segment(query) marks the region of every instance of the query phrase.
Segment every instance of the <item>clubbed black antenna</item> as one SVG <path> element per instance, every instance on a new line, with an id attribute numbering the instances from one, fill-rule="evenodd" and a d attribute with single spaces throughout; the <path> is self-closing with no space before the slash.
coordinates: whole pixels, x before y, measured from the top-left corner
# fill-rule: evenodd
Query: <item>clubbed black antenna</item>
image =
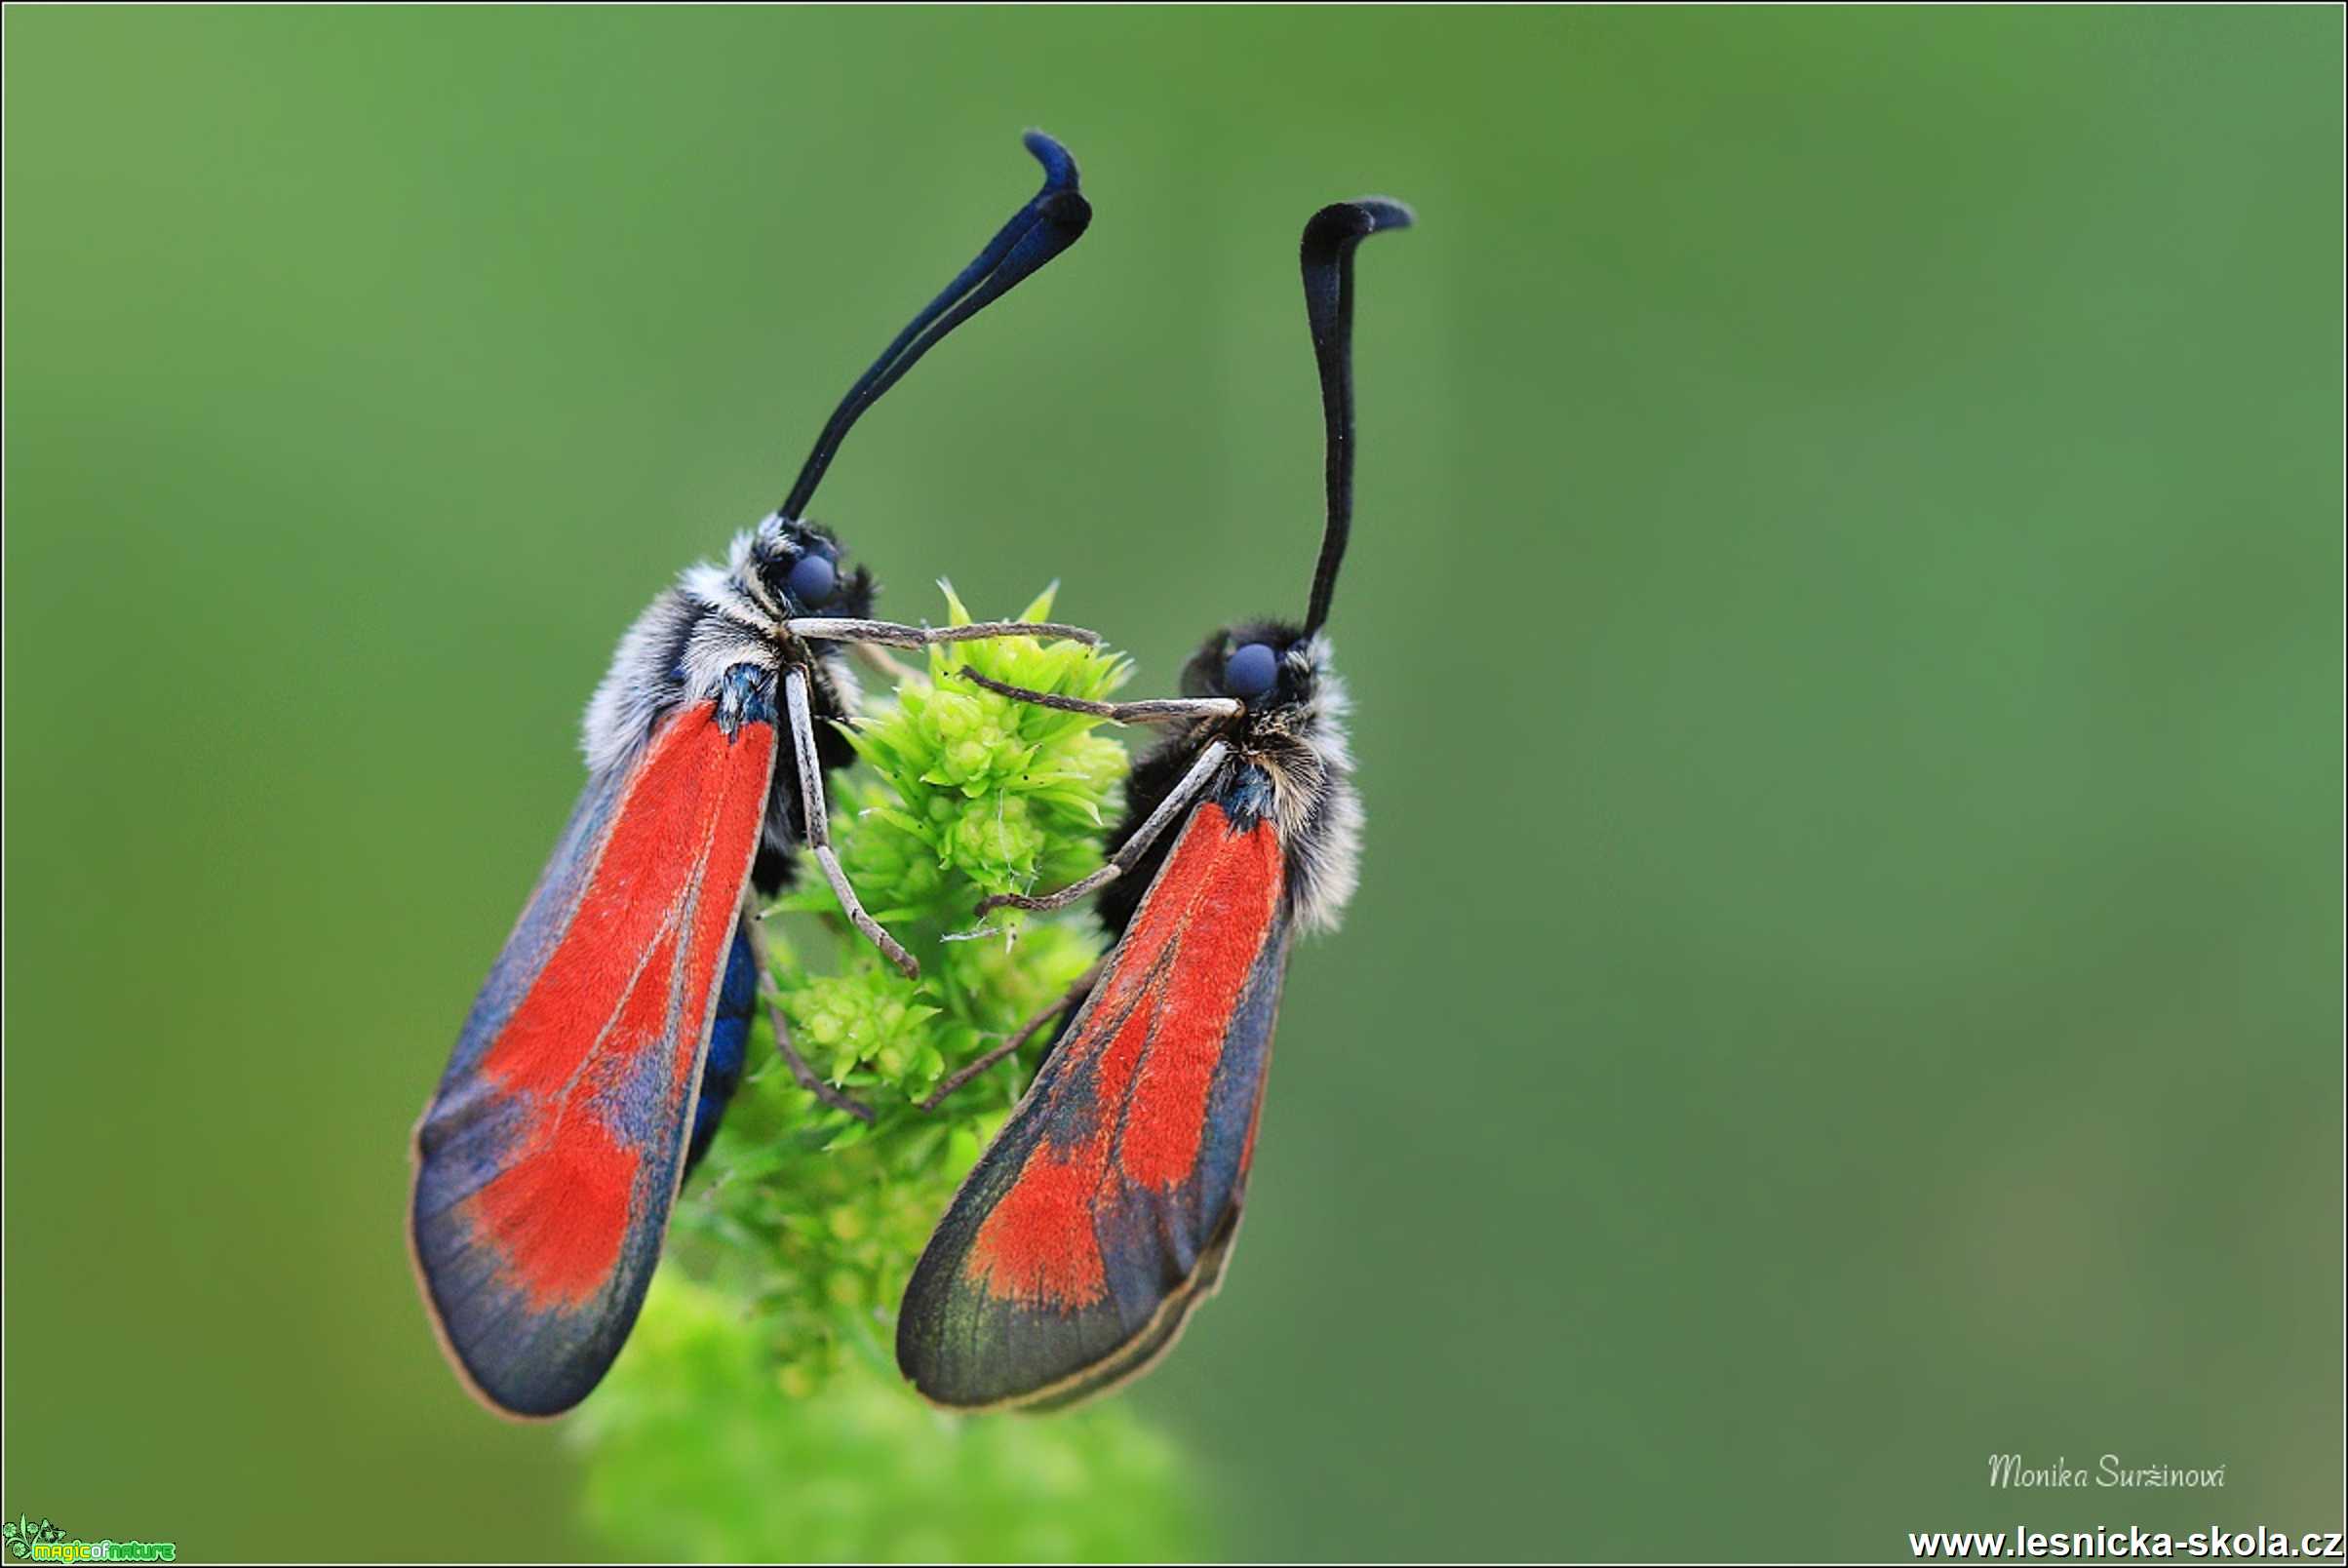
<path id="1" fill-rule="evenodd" d="M 782 516 L 800 518 L 853 423 L 939 340 L 1069 248 L 1083 234 L 1091 218 L 1091 208 L 1080 192 L 1077 165 L 1063 145 L 1041 131 L 1029 131 L 1023 143 L 1044 168 L 1045 179 L 1040 191 L 1004 225 L 981 253 L 897 336 L 844 397 L 825 426 L 781 509 Z"/>
<path id="2" fill-rule="evenodd" d="M 1308 636 L 1318 631 L 1325 621 L 1350 535 L 1352 505 L 1354 421 L 1350 355 L 1353 307 L 1353 254 L 1361 241 L 1378 232 L 1411 226 L 1415 216 L 1408 207 L 1380 197 L 1324 206 L 1305 226 L 1301 247 L 1302 269 L 1310 328 L 1320 380 L 1326 430 L 1325 482 L 1327 508 L 1325 530 L 1312 583 L 1305 630 Z"/>

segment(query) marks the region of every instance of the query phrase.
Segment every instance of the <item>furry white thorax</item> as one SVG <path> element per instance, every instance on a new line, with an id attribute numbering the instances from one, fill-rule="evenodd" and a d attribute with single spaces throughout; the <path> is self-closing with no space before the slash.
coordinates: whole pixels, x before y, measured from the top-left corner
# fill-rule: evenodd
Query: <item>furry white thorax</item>
<path id="1" fill-rule="evenodd" d="M 733 538 L 724 567 L 703 561 L 687 568 L 642 612 L 620 640 L 607 672 L 588 702 L 582 725 L 582 748 L 590 772 L 598 776 L 631 762 L 661 722 L 682 705 L 716 697 L 726 670 L 745 663 L 778 671 L 788 637 L 787 615 L 761 584 L 758 563 L 782 549 L 782 519 L 771 515 Z M 835 648 L 809 661 L 839 713 L 858 712 L 861 695 L 844 655 Z"/>
<path id="2" fill-rule="evenodd" d="M 1335 930 L 1358 883 L 1360 844 L 1366 816 L 1352 779 L 1354 766 L 1345 724 L 1350 705 L 1344 684 L 1330 668 L 1328 640 L 1322 633 L 1286 656 L 1311 672 L 1311 695 L 1302 703 L 1272 714 L 1258 735 L 1241 746 L 1242 755 L 1262 766 L 1272 782 L 1275 813 L 1285 852 L 1288 899 L 1293 921 L 1307 933 Z"/>

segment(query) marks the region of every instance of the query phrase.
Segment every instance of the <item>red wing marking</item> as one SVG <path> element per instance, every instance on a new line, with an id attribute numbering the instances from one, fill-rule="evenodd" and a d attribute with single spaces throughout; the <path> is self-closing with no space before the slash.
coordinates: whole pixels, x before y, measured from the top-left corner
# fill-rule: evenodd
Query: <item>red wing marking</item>
<path id="1" fill-rule="evenodd" d="M 984 1221 L 966 1266 L 970 1276 L 997 1299 L 1028 1303 L 1050 1303 L 1074 1310 L 1099 1299 L 1105 1291 L 1105 1265 L 1089 1220 L 1100 1173 L 1087 1149 L 1073 1158 L 1060 1158 L 1045 1145 L 1032 1153 L 1017 1181 Z"/>
<path id="2" fill-rule="evenodd" d="M 656 736 L 633 779 L 569 927 L 481 1064 L 491 1083 L 528 1106 L 512 1162 L 469 1199 L 474 1225 L 496 1245 L 532 1312 L 582 1305 L 609 1280 L 635 1216 L 637 1180 L 652 1140 L 671 1131 L 682 1141 L 685 1098 L 763 806 L 776 736 L 768 725 L 745 725 L 730 741 L 706 703 L 679 715 Z M 645 1079 L 646 1052 L 667 1050 L 667 1071 Z M 654 1093 L 628 1092 L 636 1085 L 658 1085 Z"/>
<path id="3" fill-rule="evenodd" d="M 472 1199 L 474 1219 L 480 1233 L 504 1255 L 527 1268 L 526 1296 L 531 1312 L 577 1305 L 595 1296 L 616 1264 L 628 1221 L 639 1157 L 593 1117 L 583 1117 L 567 1128 L 561 1142 L 541 1144 L 498 1175 Z"/>
<path id="4" fill-rule="evenodd" d="M 1051 1080 L 1035 1112 L 1046 1126 L 1013 1182 L 982 1223 L 964 1264 L 967 1275 L 997 1299 L 1075 1311 L 1099 1300 L 1107 1286 L 1093 1216 L 1115 1196 L 1113 1174 L 1138 1187 L 1168 1190 L 1193 1178 L 1204 1133 L 1209 1096 L 1235 1003 L 1277 912 L 1284 875 L 1279 841 L 1269 820 L 1236 832 L 1218 804 L 1197 806 L 1139 909 L 1084 1012 L 1055 1052 Z"/>

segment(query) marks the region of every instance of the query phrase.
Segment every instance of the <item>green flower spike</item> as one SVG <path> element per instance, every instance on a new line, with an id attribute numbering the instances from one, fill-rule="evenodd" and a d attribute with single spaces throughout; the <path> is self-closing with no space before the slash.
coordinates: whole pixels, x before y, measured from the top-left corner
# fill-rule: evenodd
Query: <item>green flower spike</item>
<path id="1" fill-rule="evenodd" d="M 1088 918 L 993 917 L 991 934 L 963 941 L 986 895 L 1060 885 L 1095 868 L 1127 760 L 1089 717 L 1014 702 L 954 676 L 964 666 L 1010 685 L 1097 700 L 1117 688 L 1129 670 L 1121 656 L 1078 644 L 999 639 L 939 647 L 847 735 L 865 768 L 833 787 L 833 842 L 869 910 L 920 960 L 922 980 L 909 983 L 848 927 L 822 875 L 807 856 L 781 907 L 804 918 L 765 922 L 775 994 L 800 1054 L 816 1075 L 873 1109 L 871 1123 L 822 1104 L 784 1069 L 764 1016 L 754 1027 L 746 1077 L 706 1163 L 678 1202 L 668 1257 L 624 1353 L 572 1427 L 586 1455 L 588 1522 L 618 1547 L 658 1555 L 908 1560 L 1112 1558 L 1202 1552 L 1178 1456 L 1115 1402 L 1051 1418 L 941 1416 L 905 1390 L 894 1368 L 893 1318 L 908 1274 L 952 1193 L 1016 1104 L 1053 1028 L 928 1112 L 918 1109 L 947 1075 L 1000 1043 L 1072 986 L 1102 949 Z M 972 619 L 948 586 L 950 623 Z M 1020 618 L 1048 616 L 1048 590 Z"/>

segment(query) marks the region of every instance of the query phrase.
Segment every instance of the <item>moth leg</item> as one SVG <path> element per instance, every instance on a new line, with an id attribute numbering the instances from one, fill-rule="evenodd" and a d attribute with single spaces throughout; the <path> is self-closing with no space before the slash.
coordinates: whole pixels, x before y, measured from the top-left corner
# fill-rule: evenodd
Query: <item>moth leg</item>
<path id="1" fill-rule="evenodd" d="M 826 1105 L 848 1114 L 867 1123 L 874 1121 L 875 1114 L 870 1108 L 836 1088 L 815 1074 L 795 1049 L 787 1024 L 773 991 L 763 987 L 762 999 L 775 1036 L 779 1053 L 798 1084 Z"/>
<path id="2" fill-rule="evenodd" d="M 864 908 L 829 842 L 827 809 L 821 769 L 818 763 L 806 673 L 796 666 L 784 673 L 785 698 L 798 766 L 802 808 L 808 844 L 841 904 L 857 929 L 912 981 L 920 978 L 920 965 Z"/>
<path id="3" fill-rule="evenodd" d="M 851 654 L 865 664 L 869 670 L 893 686 L 901 685 L 919 673 L 913 667 L 898 660 L 876 644 L 857 643 L 848 645 Z"/>
<path id="4" fill-rule="evenodd" d="M 1205 718 L 1236 718 L 1245 712 L 1244 703 L 1228 697 L 1155 699 L 1127 702 L 1097 701 L 1037 691 L 994 680 L 965 667 L 957 672 L 959 677 L 998 694 L 1035 705 L 1092 716 L 1122 725 L 1154 724 Z"/>
<path id="5" fill-rule="evenodd" d="M 771 982 L 763 942 L 754 921 L 744 921 L 744 928 L 749 937 L 758 968 L 760 995 L 775 1037 L 778 1052 L 796 1082 L 822 1103 L 870 1124 L 875 1118 L 873 1110 L 829 1084 L 814 1072 L 797 1052 L 787 1023 Z"/>
<path id="6" fill-rule="evenodd" d="M 1022 1047 L 1048 1021 L 1076 1004 L 1096 983 L 1103 964 L 1097 961 L 1083 972 L 1065 994 L 1049 1002 L 1025 1022 L 1011 1038 L 975 1059 L 945 1078 L 929 1096 L 918 1104 L 920 1111 L 931 1111 L 965 1084 Z"/>
<path id="7" fill-rule="evenodd" d="M 1041 912 L 1061 909 L 1115 880 L 1141 861 L 1153 843 L 1215 776 L 1231 750 L 1223 740 L 1210 741 L 1181 780 L 1118 850 L 1100 869 L 1056 892 L 1038 897 L 1015 894 L 998 894 L 981 901 L 977 914 L 982 920 L 992 909 L 1007 906 Z"/>
<path id="8" fill-rule="evenodd" d="M 824 617 L 801 617 L 786 622 L 786 631 L 802 640 L 879 645 L 909 648 L 1011 636 L 1076 641 L 1091 647 L 1100 644 L 1099 633 L 1068 624 L 1010 621 L 988 621 L 949 627 L 922 627 L 867 619 Z"/>

